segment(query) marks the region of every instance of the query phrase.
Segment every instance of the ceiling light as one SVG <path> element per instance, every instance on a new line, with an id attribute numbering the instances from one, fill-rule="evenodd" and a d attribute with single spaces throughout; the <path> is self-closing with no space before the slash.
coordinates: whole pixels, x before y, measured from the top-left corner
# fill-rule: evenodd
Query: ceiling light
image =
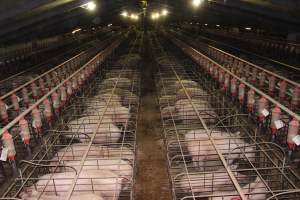
<path id="1" fill-rule="evenodd" d="M 217 24 L 216 27 L 220 27 L 221 26 Z"/>
<path id="2" fill-rule="evenodd" d="M 162 11 L 162 15 L 165 16 L 168 14 L 168 10 L 164 9 Z"/>
<path id="3" fill-rule="evenodd" d="M 158 19 L 160 16 L 160 14 L 158 13 L 152 13 L 151 18 L 154 20 Z"/>
<path id="4" fill-rule="evenodd" d="M 192 0 L 192 5 L 195 7 L 199 7 L 200 5 L 203 1 L 204 0 Z"/>
<path id="5" fill-rule="evenodd" d="M 203 24 L 206 26 L 208 26 L 208 24 Z"/>
<path id="6" fill-rule="evenodd" d="M 124 10 L 121 14 L 122 16 L 126 18 L 127 16 L 128 18 L 128 13 L 125 11 Z"/>
<path id="7" fill-rule="evenodd" d="M 250 27 L 246 27 L 245 30 L 252 30 L 252 28 Z"/>
<path id="8" fill-rule="evenodd" d="M 83 29 L 79 28 L 74 30 L 73 29 L 72 34 L 74 34 L 82 30 Z"/>
<path id="9" fill-rule="evenodd" d="M 134 14 L 132 14 L 131 13 L 130 18 L 134 20 L 138 20 L 139 19 L 138 15 Z"/>
<path id="10" fill-rule="evenodd" d="M 131 14 L 130 17 L 131 19 L 135 19 L 135 14 Z"/>
<path id="11" fill-rule="evenodd" d="M 96 5 L 95 2 L 91 1 L 92 2 L 89 2 L 81 6 L 82 8 L 92 11 L 96 9 Z"/>

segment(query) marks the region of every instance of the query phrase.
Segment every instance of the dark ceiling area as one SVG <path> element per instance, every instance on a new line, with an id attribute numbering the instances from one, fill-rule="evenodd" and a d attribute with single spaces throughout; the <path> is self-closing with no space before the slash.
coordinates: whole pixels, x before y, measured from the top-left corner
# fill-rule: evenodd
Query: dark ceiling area
<path id="1" fill-rule="evenodd" d="M 81 27 L 102 26 L 110 23 L 120 25 L 131 24 L 120 17 L 120 13 L 125 10 L 140 13 L 142 12 L 142 1 L 136 0 L 94 0 L 97 6 L 95 11 L 91 12 L 81 8 L 82 5 L 91 1 L 89 0 L 0 0 L 0 41 L 5 44 L 7 41 L 22 40 L 45 37 L 70 31 L 76 28 Z M 251 26 L 266 29 L 270 31 L 286 32 L 300 32 L 300 0 L 204 0 L 203 5 L 197 10 L 193 9 L 191 5 L 191 0 L 147 0 L 147 15 L 156 10 L 164 8 L 168 9 L 170 13 L 165 23 L 195 22 L 213 24 L 220 24 L 226 26 Z"/>

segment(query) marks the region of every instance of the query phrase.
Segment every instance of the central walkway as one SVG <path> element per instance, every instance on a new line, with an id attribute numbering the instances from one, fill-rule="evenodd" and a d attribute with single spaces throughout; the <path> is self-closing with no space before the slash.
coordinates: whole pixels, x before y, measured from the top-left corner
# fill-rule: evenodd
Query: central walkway
<path id="1" fill-rule="evenodd" d="M 145 61 L 142 66 L 141 97 L 140 111 L 137 134 L 137 172 L 135 188 L 137 200 L 171 200 L 171 195 L 168 174 L 167 169 L 166 154 L 163 148 L 163 140 L 161 136 L 162 130 L 161 126 L 160 113 L 156 96 L 153 73 L 154 75 L 153 63 Z"/>

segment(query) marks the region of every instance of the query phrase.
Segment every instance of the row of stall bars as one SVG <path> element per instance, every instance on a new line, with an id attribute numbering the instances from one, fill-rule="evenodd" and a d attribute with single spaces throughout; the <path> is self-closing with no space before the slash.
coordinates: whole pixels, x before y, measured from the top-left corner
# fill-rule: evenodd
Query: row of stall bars
<path id="1" fill-rule="evenodd" d="M 299 178 L 287 163 L 285 152 L 278 144 L 263 141 L 264 137 L 257 132 L 257 127 L 244 115 L 237 112 L 234 106 L 222 93 L 214 87 L 209 78 L 204 75 L 195 64 L 190 62 L 177 52 L 175 55 L 168 49 L 161 48 L 167 46 L 167 43 L 161 43 L 154 35 L 152 42 L 154 55 L 157 59 L 158 69 L 156 80 L 165 140 L 171 182 L 174 199 L 258 199 L 298 199 Z"/>
<path id="2" fill-rule="evenodd" d="M 61 113 L 52 123 L 48 123 L 46 117 L 42 116 L 45 129 L 41 133 L 41 137 L 30 143 L 29 148 L 33 152 L 30 159 L 22 160 L 29 155 L 20 138 L 14 138 L 18 157 L 19 175 L 10 185 L 2 197 L 7 199 L 12 198 L 37 199 L 49 196 L 56 198 L 63 196 L 72 199 L 85 193 L 95 193 L 105 199 L 131 199 L 134 195 L 133 191 L 135 160 L 135 135 L 139 102 L 140 85 L 139 62 L 140 58 L 138 54 L 141 47 L 143 34 L 137 36 L 129 46 L 130 50 L 117 53 L 113 58 L 114 60 L 107 61 L 105 65 L 98 66 L 97 73 L 63 109 Z M 9 171 L 9 166 L 4 166 L 5 171 Z M 32 136 L 37 135 L 32 132 Z"/>

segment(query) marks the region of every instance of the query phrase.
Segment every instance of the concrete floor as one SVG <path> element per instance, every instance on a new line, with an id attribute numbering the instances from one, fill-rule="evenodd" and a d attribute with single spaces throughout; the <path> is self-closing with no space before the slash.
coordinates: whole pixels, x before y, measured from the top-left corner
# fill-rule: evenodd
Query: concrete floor
<path id="1" fill-rule="evenodd" d="M 155 89 L 153 74 L 154 74 L 153 63 L 145 63 L 142 70 L 141 95 L 140 113 L 137 134 L 137 172 L 135 188 L 136 196 L 136 200 L 167 200 L 171 199 L 171 196 L 169 180 L 167 169 L 166 154 L 164 151 L 164 147 L 163 140 L 161 135 L 162 131 L 160 115 Z"/>

